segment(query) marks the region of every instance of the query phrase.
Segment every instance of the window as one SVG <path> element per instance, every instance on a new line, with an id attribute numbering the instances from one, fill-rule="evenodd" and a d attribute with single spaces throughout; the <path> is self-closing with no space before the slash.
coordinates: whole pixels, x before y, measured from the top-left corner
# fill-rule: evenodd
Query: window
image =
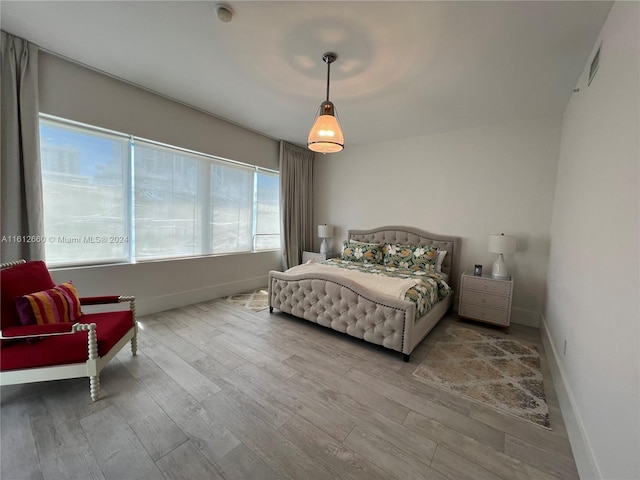
<path id="1" fill-rule="evenodd" d="M 252 250 L 252 221 L 254 205 L 254 172 L 245 167 L 218 163 L 211 166 L 210 183 L 211 191 L 210 224 L 212 248 L 213 253 L 223 253 Z"/>
<path id="2" fill-rule="evenodd" d="M 258 250 L 267 249 L 276 249 L 280 248 L 280 240 L 279 177 L 277 174 L 269 172 L 258 172 L 256 176 L 257 184 L 255 190 L 257 197 L 256 206 L 257 204 L 254 248 Z"/>
<path id="3" fill-rule="evenodd" d="M 48 264 L 65 264 L 119 262 L 128 260 L 128 245 L 124 242 L 101 242 L 106 237 L 126 237 L 128 233 L 128 220 L 127 216 L 128 202 L 127 182 L 129 151 L 129 138 L 122 136 L 101 133 L 97 130 L 41 121 L 40 130 L 43 185 L 44 221 L 47 242 L 45 246 Z"/>
<path id="4" fill-rule="evenodd" d="M 201 205 L 199 201 L 198 182 L 198 160 L 193 156 L 173 151 L 169 149 L 135 141 L 134 146 L 134 200 L 135 254 L 136 260 L 191 256 L 206 253 L 206 249 L 201 249 Z"/>
<path id="5" fill-rule="evenodd" d="M 279 178 L 277 172 L 189 151 L 125 135 L 41 115 L 40 126 L 47 264 L 55 266 L 139 261 L 275 249 L 280 247 Z"/>

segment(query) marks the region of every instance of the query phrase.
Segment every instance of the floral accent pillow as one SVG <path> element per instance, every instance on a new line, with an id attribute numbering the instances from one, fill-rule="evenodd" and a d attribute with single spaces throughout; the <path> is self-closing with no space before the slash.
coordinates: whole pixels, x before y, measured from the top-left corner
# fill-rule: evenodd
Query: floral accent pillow
<path id="1" fill-rule="evenodd" d="M 354 243 L 343 241 L 342 260 L 346 260 L 354 262 L 369 263 L 381 263 L 383 254 L 381 246 L 378 244 Z"/>
<path id="2" fill-rule="evenodd" d="M 435 271 L 438 255 L 437 256 L 438 249 L 435 247 L 404 245 L 400 245 L 386 244 L 383 249 L 384 255 L 384 259 L 383 264 L 388 267 L 410 270 L 423 270 L 432 272 Z"/>

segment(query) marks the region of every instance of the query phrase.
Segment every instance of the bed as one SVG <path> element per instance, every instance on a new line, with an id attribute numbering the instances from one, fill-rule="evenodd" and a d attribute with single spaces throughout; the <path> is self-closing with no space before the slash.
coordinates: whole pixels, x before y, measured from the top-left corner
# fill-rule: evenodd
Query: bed
<path id="1" fill-rule="evenodd" d="M 452 306 L 455 286 L 460 240 L 455 237 L 440 236 L 416 228 L 397 226 L 386 226 L 367 230 L 349 230 L 345 246 L 353 247 L 350 251 L 365 245 L 396 246 L 432 251 L 445 252 L 440 268 L 441 275 L 426 269 L 422 275 L 417 267 L 412 266 L 412 274 L 405 270 L 406 265 L 402 265 L 403 280 L 407 282 L 416 275 L 430 280 L 422 281 L 420 285 L 437 283 L 437 299 L 432 291 L 427 294 L 434 301 L 425 308 L 418 299 L 400 294 L 391 287 L 391 281 L 379 278 L 388 274 L 382 271 L 395 269 L 372 265 L 383 262 L 382 258 L 370 261 L 368 266 L 352 276 L 343 271 L 357 268 L 341 258 L 351 259 L 347 254 L 338 259 L 328 260 L 319 265 L 306 265 L 295 267 L 284 272 L 269 271 L 268 293 L 270 313 L 275 309 L 401 353 L 405 362 L 409 362 L 411 353 Z M 389 249 L 385 248 L 384 260 L 388 260 Z M 358 252 L 362 260 L 362 249 Z"/>

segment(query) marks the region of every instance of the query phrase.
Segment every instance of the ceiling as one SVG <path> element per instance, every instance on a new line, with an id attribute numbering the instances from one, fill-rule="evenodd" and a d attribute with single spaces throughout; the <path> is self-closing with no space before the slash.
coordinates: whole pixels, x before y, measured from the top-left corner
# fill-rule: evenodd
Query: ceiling
<path id="1" fill-rule="evenodd" d="M 214 1 L 1 1 L 1 29 L 40 45 L 45 49 L 175 99 L 277 139 L 304 144 L 315 113 L 325 96 L 326 66 L 321 57 L 329 50 L 339 54 L 332 67 L 330 97 L 336 106 L 345 135 L 346 146 L 399 139 L 495 123 L 561 115 L 587 61 L 612 2 L 584 1 L 521 1 L 499 2 L 486 1 L 340 2 L 316 1 L 228 1 L 235 13 L 229 24 L 217 20 Z"/>

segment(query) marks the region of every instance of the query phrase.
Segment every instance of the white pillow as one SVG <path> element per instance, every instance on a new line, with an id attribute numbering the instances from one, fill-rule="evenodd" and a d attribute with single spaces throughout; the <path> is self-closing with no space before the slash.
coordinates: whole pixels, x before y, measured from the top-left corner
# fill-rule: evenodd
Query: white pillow
<path id="1" fill-rule="evenodd" d="M 445 257 L 448 251 L 438 250 L 437 255 L 438 253 L 436 268 L 436 272 L 441 273 L 443 273 L 442 272 L 441 268 Z"/>

